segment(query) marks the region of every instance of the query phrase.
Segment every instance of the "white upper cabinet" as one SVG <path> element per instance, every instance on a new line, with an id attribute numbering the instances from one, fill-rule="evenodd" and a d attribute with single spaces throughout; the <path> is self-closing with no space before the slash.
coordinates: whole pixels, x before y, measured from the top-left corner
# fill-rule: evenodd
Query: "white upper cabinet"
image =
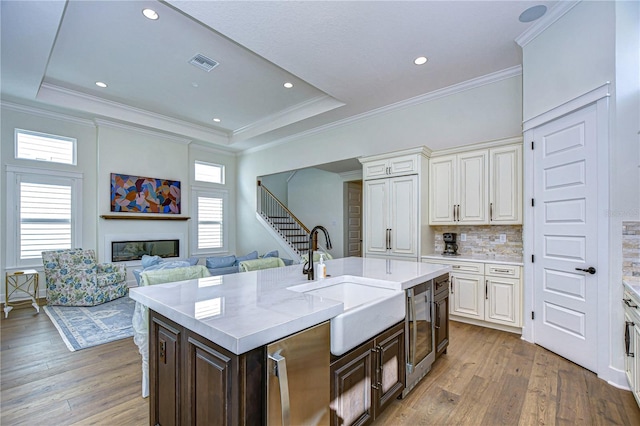
<path id="1" fill-rule="evenodd" d="M 366 181 L 364 182 L 366 204 L 365 213 L 365 253 L 377 255 L 389 255 L 418 257 L 418 179 L 416 175 Z"/>
<path id="2" fill-rule="evenodd" d="M 455 214 L 456 200 L 455 189 L 457 186 L 457 156 L 445 156 L 431 159 L 430 164 L 430 189 L 429 193 L 430 199 L 430 214 L 429 223 L 433 225 L 455 223 Z"/>
<path id="3" fill-rule="evenodd" d="M 363 164 L 363 179 L 368 179 L 398 176 L 418 173 L 418 155 L 405 155 L 394 158 L 390 158 L 373 161 Z"/>
<path id="4" fill-rule="evenodd" d="M 363 188 L 363 213 L 364 255 L 368 257 L 400 258 L 417 261 L 424 246 L 433 247 L 429 232 L 420 232 L 427 221 L 427 201 L 428 160 L 429 150 L 422 147 L 394 153 L 362 158 L 364 183 Z"/>
<path id="5" fill-rule="evenodd" d="M 488 151 L 481 150 L 453 155 L 438 157 L 431 159 L 430 168 L 430 216 L 429 221 L 430 225 L 463 224 L 476 225 L 488 224 Z"/>
<path id="6" fill-rule="evenodd" d="M 484 150 L 482 151 L 474 151 L 458 155 L 459 179 L 458 187 L 457 218 L 457 223 L 473 225 L 476 224 L 488 224 L 488 214 L 487 210 L 488 198 L 488 181 L 487 177 L 488 165 L 488 152 Z"/>
<path id="7" fill-rule="evenodd" d="M 522 224 L 522 144 L 512 144 L 493 148 L 461 151 L 455 154 L 435 156 L 430 160 L 429 225 L 453 225 L 457 224 L 474 225 L 501 224 Z"/>
<path id="8" fill-rule="evenodd" d="M 522 162 L 522 145 L 512 145 L 504 147 L 489 149 L 490 161 L 490 173 L 489 180 L 491 185 L 490 192 L 490 222 L 493 224 L 522 224 L 522 187 L 523 183 Z"/>

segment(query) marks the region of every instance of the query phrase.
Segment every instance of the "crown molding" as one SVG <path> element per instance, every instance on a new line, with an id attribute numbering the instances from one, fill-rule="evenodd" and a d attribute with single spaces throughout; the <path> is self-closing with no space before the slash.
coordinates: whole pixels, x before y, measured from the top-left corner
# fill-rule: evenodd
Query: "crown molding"
<path id="1" fill-rule="evenodd" d="M 345 104 L 328 95 L 321 95 L 308 100 L 275 113 L 234 131 L 231 138 L 231 143 L 241 142 L 257 135 L 262 134 L 293 123 L 331 110 L 345 105 Z"/>
<path id="2" fill-rule="evenodd" d="M 237 158 L 239 151 L 224 147 L 206 145 L 200 141 L 191 141 L 190 145 L 190 149 L 210 152 L 216 154 L 223 155 L 227 155 L 232 156 Z"/>
<path id="3" fill-rule="evenodd" d="M 60 113 L 46 110 L 30 106 L 23 105 L 5 101 L 0 101 L 0 107 L 8 109 L 17 112 L 29 114 L 51 119 L 59 120 L 90 127 L 96 127 L 93 121 L 89 119 L 84 119 Z"/>
<path id="4" fill-rule="evenodd" d="M 42 83 L 36 99 L 58 104 L 71 105 L 77 109 L 121 120 L 135 123 L 139 125 L 151 127 L 173 133 L 187 135 L 194 138 L 223 145 L 229 145 L 229 134 L 216 129 L 199 125 L 182 120 L 112 101 L 47 83 Z"/>
<path id="5" fill-rule="evenodd" d="M 441 98 L 452 95 L 507 79 L 522 75 L 522 65 L 512 67 L 440 89 L 412 98 L 369 111 L 364 113 L 298 133 L 260 146 L 244 150 L 243 153 L 251 154 L 308 136 L 324 132 L 336 128 L 348 125 L 363 120 L 397 110 L 421 104 Z"/>
<path id="6" fill-rule="evenodd" d="M 558 1 L 542 18 L 537 21 L 515 39 L 515 41 L 519 46 L 524 47 L 553 24 L 557 21 L 579 3 L 581 0 L 575 1 Z"/>
<path id="7" fill-rule="evenodd" d="M 424 157 L 428 158 L 432 155 L 432 150 L 425 146 L 420 146 L 418 147 L 412 148 L 396 151 L 380 154 L 373 155 L 364 157 L 359 157 L 358 160 L 362 163 L 380 160 L 395 157 L 407 155 L 411 155 L 418 154 Z"/>
<path id="8" fill-rule="evenodd" d="M 454 154 L 463 152 L 467 152 L 471 150 L 475 150 L 486 149 L 504 146 L 508 145 L 521 144 L 523 143 L 523 136 L 517 136 L 513 137 L 488 141 L 450 148 L 437 151 L 433 151 L 432 158 L 435 157 Z"/>
<path id="9" fill-rule="evenodd" d="M 129 131 L 131 131 L 142 134 L 159 138 L 165 139 L 176 143 L 185 145 L 190 143 L 193 140 L 181 137 L 180 137 L 157 131 L 139 127 L 138 126 L 112 121 L 96 118 L 94 121 L 97 127 L 106 127 Z"/>
<path id="10" fill-rule="evenodd" d="M 342 180 L 348 181 L 351 180 L 362 180 L 363 176 L 363 174 L 362 170 L 353 170 L 355 171 L 351 171 L 343 172 L 338 174 Z"/>

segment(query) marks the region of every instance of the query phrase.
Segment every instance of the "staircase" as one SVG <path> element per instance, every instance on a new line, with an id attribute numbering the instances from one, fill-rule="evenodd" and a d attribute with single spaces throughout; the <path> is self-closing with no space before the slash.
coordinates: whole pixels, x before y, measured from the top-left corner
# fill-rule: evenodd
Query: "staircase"
<path id="1" fill-rule="evenodd" d="M 310 230 L 303 224 L 263 185 L 258 180 L 258 212 L 263 218 L 300 257 L 308 252 L 308 242 Z"/>

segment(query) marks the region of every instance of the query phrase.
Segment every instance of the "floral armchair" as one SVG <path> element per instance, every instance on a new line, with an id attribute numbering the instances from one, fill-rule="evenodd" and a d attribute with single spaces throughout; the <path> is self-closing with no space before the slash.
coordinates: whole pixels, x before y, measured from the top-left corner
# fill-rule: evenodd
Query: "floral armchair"
<path id="1" fill-rule="evenodd" d="M 108 263 L 98 264 L 94 250 L 72 249 L 66 250 L 46 251 L 42 252 L 47 293 L 47 305 L 77 306 L 93 306 L 113 300 L 126 295 L 128 288 L 126 281 L 126 269 L 124 265 Z"/>

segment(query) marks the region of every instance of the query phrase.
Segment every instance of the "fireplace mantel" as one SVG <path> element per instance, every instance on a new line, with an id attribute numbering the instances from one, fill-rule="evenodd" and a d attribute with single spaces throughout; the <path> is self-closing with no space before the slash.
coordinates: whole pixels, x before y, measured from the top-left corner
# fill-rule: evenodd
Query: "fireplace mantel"
<path id="1" fill-rule="evenodd" d="M 101 215 L 100 218 L 107 220 L 168 220 L 185 221 L 191 218 L 187 216 L 168 216 L 164 215 L 160 216 L 152 215 L 135 215 L 117 214 L 119 215 L 113 214 L 115 215 Z"/>

